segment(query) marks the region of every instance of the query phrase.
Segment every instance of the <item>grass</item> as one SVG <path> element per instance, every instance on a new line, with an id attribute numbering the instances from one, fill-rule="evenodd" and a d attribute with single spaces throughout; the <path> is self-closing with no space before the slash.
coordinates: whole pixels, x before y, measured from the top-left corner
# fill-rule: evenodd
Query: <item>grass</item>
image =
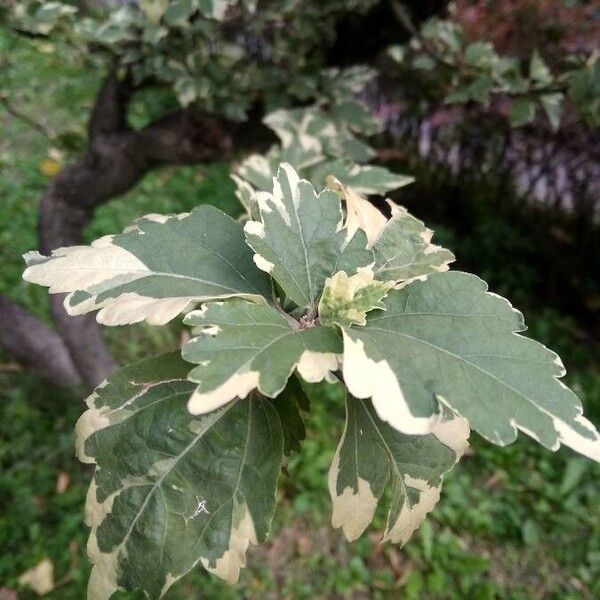
<path id="1" fill-rule="evenodd" d="M 499 450 L 473 435 L 471 451 L 445 481 L 441 502 L 404 549 L 377 543 L 385 515 L 378 513 L 373 530 L 351 545 L 329 527 L 330 507 L 325 478 L 344 418 L 339 389 L 324 385 L 311 389 L 313 411 L 307 420 L 309 433 L 301 453 L 292 457 L 282 478 L 273 534 L 264 546 L 249 550 L 249 565 L 234 589 L 197 569 L 177 584 L 168 595 L 170 600 L 209 599 L 435 599 L 575 599 L 600 597 L 600 467 L 563 448 L 553 455 L 523 436 L 512 446 Z M 91 473 L 73 458 L 73 425 L 83 409 L 81 390 L 58 391 L 19 369 L 8 356 L 0 355 L 0 392 L 3 411 L 0 429 L 0 586 L 18 590 L 20 600 L 38 597 L 17 582 L 20 574 L 46 557 L 53 561 L 58 587 L 46 597 L 52 600 L 79 600 L 84 597 L 89 568 L 85 555 L 86 528 L 83 521 L 84 498 Z M 465 240 L 448 226 L 442 232 L 457 255 L 482 245 L 489 249 L 479 274 L 495 273 L 496 291 L 517 288 L 532 334 L 564 356 L 568 371 L 567 381 L 581 396 L 592 419 L 600 422 L 600 370 L 592 346 L 586 342 L 575 316 L 542 305 L 534 290 L 544 273 L 519 264 L 520 244 L 506 244 L 507 236 L 520 241 L 527 234 L 483 207 L 473 234 Z M 46 319 L 46 291 L 22 283 L 20 254 L 34 247 L 36 202 L 49 179 L 39 170 L 49 144 L 0 113 L 0 125 L 10 133 L 0 146 L 3 159 L 0 175 L 0 258 L 2 262 L 0 290 Z M 86 240 L 117 231 L 135 218 L 149 212 L 182 212 L 202 202 L 213 202 L 231 213 L 237 209 L 225 165 L 158 171 L 147 177 L 133 192 L 101 208 L 86 232 Z M 120 363 L 154 353 L 178 342 L 178 326 L 156 329 L 140 325 L 110 330 L 106 338 Z M 72 73 L 51 55 L 35 55 L 35 63 L 50 82 L 67 71 L 94 84 L 92 76 Z M 84 113 L 94 86 L 83 91 L 70 83 L 69 96 L 75 121 Z M 44 96 L 44 112 L 58 130 L 65 118 L 59 109 L 64 97 Z M 32 74 L 30 68 L 16 71 L 11 85 L 18 90 Z M 31 50 L 19 48 L 19 59 L 32 59 Z M 35 95 L 22 103 L 35 109 Z M 121 594 L 118 598 L 137 599 L 141 595 Z"/>

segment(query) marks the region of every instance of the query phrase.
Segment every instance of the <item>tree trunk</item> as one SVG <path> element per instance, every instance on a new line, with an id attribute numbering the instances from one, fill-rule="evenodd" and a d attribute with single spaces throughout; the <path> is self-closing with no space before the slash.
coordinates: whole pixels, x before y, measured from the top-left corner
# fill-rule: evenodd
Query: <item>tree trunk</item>
<path id="1" fill-rule="evenodd" d="M 80 377 L 67 348 L 60 336 L 53 332 L 40 321 L 19 307 L 7 298 L 0 294 L 0 345 L 7 350 L 28 368 L 32 370 L 41 377 L 47 379 L 57 386 L 66 387 L 79 383 Z"/>

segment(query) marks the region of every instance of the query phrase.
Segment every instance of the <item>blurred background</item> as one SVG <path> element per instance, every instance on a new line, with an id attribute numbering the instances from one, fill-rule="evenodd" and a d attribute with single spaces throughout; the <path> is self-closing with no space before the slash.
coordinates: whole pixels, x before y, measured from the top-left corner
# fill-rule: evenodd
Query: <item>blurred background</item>
<path id="1" fill-rule="evenodd" d="M 197 70 L 178 76 L 175 64 L 191 46 L 215 49 L 214 31 L 190 38 L 177 27 L 200 5 L 171 2 L 2 2 L 0 10 L 0 566 L 0 600 L 39 597 L 21 576 L 44 561 L 52 564 L 52 584 L 44 597 L 69 600 L 83 599 L 90 568 L 85 555 L 84 497 L 92 472 L 74 459 L 73 428 L 93 375 L 73 364 L 73 332 L 64 332 L 44 289 L 22 282 L 22 254 L 53 238 L 42 213 L 54 207 L 73 227 L 66 240 L 88 242 L 119 230 L 143 214 L 183 212 L 207 202 L 237 217 L 241 211 L 229 173 L 248 151 L 272 142 L 260 119 L 275 107 L 307 106 L 327 93 L 326 81 L 364 65 L 375 74 L 350 90 L 382 123 L 367 142 L 376 150 L 371 162 L 416 178 L 414 183 L 388 195 L 435 230 L 437 242 L 451 249 L 459 259 L 452 267 L 476 273 L 523 312 L 531 335 L 562 355 L 567 371 L 565 382 L 580 395 L 589 419 L 600 425 L 600 2 L 569 0 L 476 0 L 401 2 L 336 0 L 229 3 L 219 34 L 237 43 L 233 63 L 199 56 Z M 405 548 L 378 545 L 378 533 L 366 534 L 352 545 L 331 528 L 326 475 L 343 423 L 343 401 L 335 391 L 316 385 L 303 452 L 292 457 L 284 473 L 273 535 L 265 545 L 249 550 L 249 565 L 235 589 L 197 569 L 172 588 L 168 599 L 373 599 L 575 599 L 600 597 L 600 467 L 564 448 L 552 454 L 524 436 L 507 448 L 492 447 L 473 434 L 471 450 L 445 481 L 441 502 Z M 93 170 L 94 119 L 114 66 L 140 65 L 117 120 L 139 130 L 173 109 L 221 114 L 232 141 L 213 152 L 154 160 L 126 186 L 99 197 L 94 187 L 65 202 L 82 207 L 77 224 L 61 214 L 56 196 L 72 189 L 63 168 L 79 160 Z M 158 328 L 141 325 L 105 329 L 102 333 L 107 352 L 98 355 L 99 369 L 121 364 L 177 346 L 183 332 L 177 322 Z M 143 14 L 153 26 L 136 21 L 136 38 L 118 10 Z M 91 177 L 100 184 L 121 168 L 118 162 Z M 94 345 L 83 340 L 80 352 L 94 355 Z M 195 136 L 218 135 L 203 124 Z"/>

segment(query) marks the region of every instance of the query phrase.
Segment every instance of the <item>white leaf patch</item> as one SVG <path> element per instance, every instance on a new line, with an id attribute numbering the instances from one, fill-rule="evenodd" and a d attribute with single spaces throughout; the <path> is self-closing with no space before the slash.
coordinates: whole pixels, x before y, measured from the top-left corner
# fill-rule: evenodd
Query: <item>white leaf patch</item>
<path id="1" fill-rule="evenodd" d="M 42 596 L 52 591 L 55 587 L 54 576 L 54 564 L 48 559 L 44 559 L 35 566 L 21 574 L 18 580 L 21 585 L 26 586 L 33 590 L 37 595 Z"/>
<path id="2" fill-rule="evenodd" d="M 201 559 L 203 566 L 210 572 L 218 576 L 230 584 L 234 584 L 238 581 L 240 573 L 240 569 L 246 566 L 246 552 L 249 544 L 258 544 L 257 537 L 252 518 L 245 505 L 236 505 L 234 511 L 234 515 L 240 515 L 238 522 L 232 526 L 228 548 L 222 556 L 216 560 L 215 566 L 211 566 L 209 560 L 205 558 Z"/>
<path id="3" fill-rule="evenodd" d="M 343 369 L 344 381 L 353 395 L 361 399 L 371 398 L 378 415 L 383 420 L 389 423 L 397 430 L 409 434 L 422 434 L 431 432 L 440 419 L 439 414 L 435 413 L 425 417 L 414 415 L 411 411 L 402 390 L 401 384 L 388 362 L 384 359 L 377 361 L 370 358 L 365 351 L 363 340 L 354 340 L 344 329 L 344 352 Z"/>
<path id="4" fill-rule="evenodd" d="M 337 449 L 332 461 L 328 475 L 328 487 L 333 505 L 331 524 L 336 529 L 341 528 L 347 540 L 352 542 L 359 538 L 371 522 L 378 504 L 378 498 L 374 496 L 367 480 L 357 477 L 357 491 L 353 490 L 351 486 L 346 486 L 341 494 L 337 494 L 337 481 L 340 468 L 340 444 Z M 348 434 L 345 429 L 342 439 Z"/>
<path id="5" fill-rule="evenodd" d="M 327 185 L 331 190 L 336 192 L 345 200 L 346 208 L 346 214 L 345 227 L 348 231 L 348 235 L 352 236 L 358 229 L 362 229 L 366 233 L 369 244 L 372 245 L 388 222 L 387 218 L 372 204 L 367 200 L 362 197 L 350 187 L 342 183 L 333 176 L 327 177 Z"/>

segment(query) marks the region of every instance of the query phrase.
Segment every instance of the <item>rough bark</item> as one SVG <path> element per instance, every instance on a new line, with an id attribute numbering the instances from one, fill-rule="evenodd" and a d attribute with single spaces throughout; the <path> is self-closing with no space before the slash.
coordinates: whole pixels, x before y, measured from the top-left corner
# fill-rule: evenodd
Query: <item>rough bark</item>
<path id="1" fill-rule="evenodd" d="M 34 371 L 41 377 L 60 387 L 66 387 L 79 383 L 80 378 L 66 346 L 61 337 L 36 318 L 22 309 L 9 299 L 0 294 L 0 345 L 9 352 L 26 367 Z"/>

